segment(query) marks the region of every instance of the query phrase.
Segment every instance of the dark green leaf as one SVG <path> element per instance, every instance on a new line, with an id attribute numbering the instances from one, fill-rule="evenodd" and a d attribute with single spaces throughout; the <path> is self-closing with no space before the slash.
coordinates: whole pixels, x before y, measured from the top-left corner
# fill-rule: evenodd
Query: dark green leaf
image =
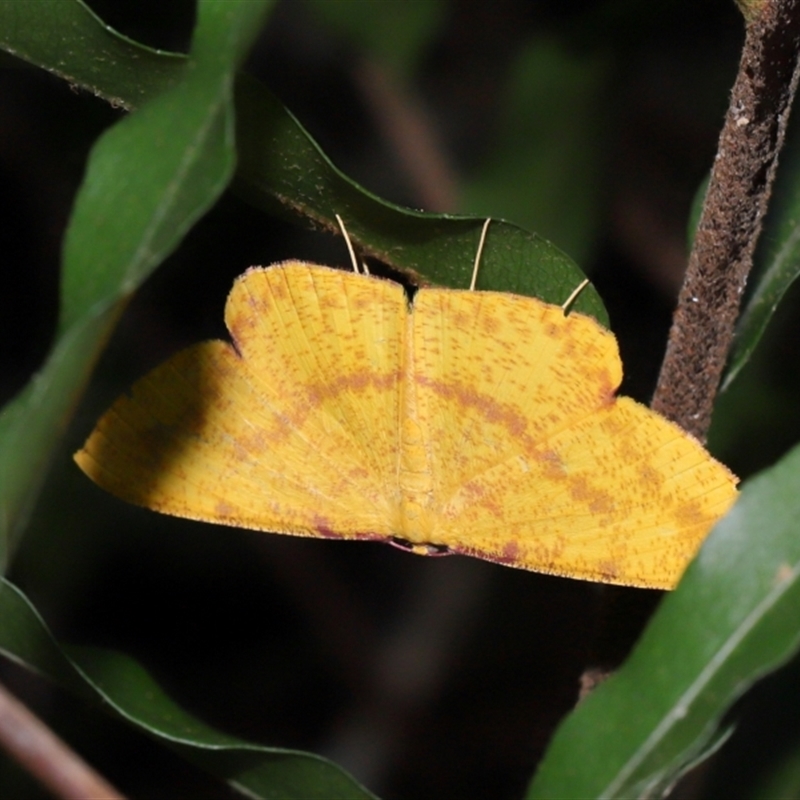
<path id="1" fill-rule="evenodd" d="M 282 206 L 333 231 L 338 229 L 334 214 L 338 213 L 344 219 L 348 232 L 361 253 L 439 285 L 468 287 L 483 220 L 449 215 L 435 215 L 403 209 L 368 193 L 335 168 L 290 113 L 260 84 L 244 75 L 237 85 L 237 139 L 240 161 L 234 188 L 255 206 L 274 212 Z M 479 274 L 478 287 L 533 295 L 552 302 L 563 303 L 584 276 L 566 255 L 542 238 L 507 222 L 497 221 L 491 224 Z M 588 287 L 574 308 L 604 321 L 608 319 L 594 290 Z"/>
<path id="2" fill-rule="evenodd" d="M 268 211 L 301 216 L 333 232 L 339 232 L 334 215 L 339 212 L 359 250 L 395 268 L 439 284 L 454 287 L 467 287 L 483 218 L 427 214 L 401 208 L 372 195 L 335 168 L 301 126 L 266 89 L 251 79 L 242 79 L 237 89 L 237 141 L 239 160 L 235 189 L 254 205 Z M 83 41 L 80 57 L 51 41 L 51 47 L 34 46 L 38 39 L 22 24 L 2 39 L 6 48 L 45 68 L 70 74 L 75 82 L 121 104 L 135 106 L 161 80 L 170 80 L 176 65 L 176 54 L 164 54 L 166 79 L 149 74 L 151 50 L 145 60 L 135 44 L 125 40 L 115 44 L 105 43 L 96 30 L 98 23 L 74 0 L 57 0 L 66 7 L 75 5 L 67 23 Z M 561 304 L 584 277 L 569 257 L 544 239 L 509 223 L 494 222 L 481 268 L 479 287 L 532 295 Z M 593 287 L 587 287 L 573 307 L 607 324 L 607 315 Z M 132 70 L 139 64 L 148 74 L 147 89 L 137 93 L 130 91 L 123 62 Z M 88 71 L 86 65 L 104 57 L 105 48 L 113 48 L 114 69 L 103 75 Z M 102 36 L 118 36 L 103 27 Z"/>
<path id="3" fill-rule="evenodd" d="M 115 106 L 134 108 L 177 83 L 181 78 L 186 62 L 185 55 L 154 50 L 132 41 L 108 28 L 81 0 L 48 0 L 45 8 L 40 0 L 0 0 L 0 47 L 7 52 L 49 71 L 75 85 L 80 86 L 102 97 Z"/>
<path id="4" fill-rule="evenodd" d="M 36 611 L 20 590 L 4 579 L 0 579 L 0 652 L 7 657 L 94 700 L 152 736 L 163 741 L 182 755 L 252 797 L 306 800 L 334 798 L 345 800 L 369 800 L 374 797 L 337 766 L 314 754 L 257 745 L 217 731 L 191 716 L 173 702 L 138 663 L 123 654 L 94 648 L 72 648 L 62 651 Z"/>
<path id="5" fill-rule="evenodd" d="M 715 527 L 675 592 L 667 596 L 625 666 L 584 701 L 560 727 L 528 792 L 528 798 L 582 797 L 610 798 L 658 796 L 715 741 L 721 716 L 752 683 L 787 660 L 800 645 L 800 539 L 797 535 L 797 521 L 800 517 L 800 448 L 794 450 L 778 464 L 747 483 L 732 511 Z"/>
<path id="6" fill-rule="evenodd" d="M 269 4 L 267 0 L 222 3 L 206 0 L 200 3 L 192 55 L 176 84 L 105 133 L 94 147 L 69 226 L 64 247 L 62 309 L 57 340 L 44 368 L 0 416 L 0 561 L 7 561 L 8 551 L 24 525 L 47 466 L 90 371 L 130 293 L 174 249 L 191 225 L 211 206 L 229 181 L 235 165 L 233 122 L 233 76 Z M 85 27 L 99 24 L 80 4 L 59 0 L 52 6 L 79 9 Z"/>

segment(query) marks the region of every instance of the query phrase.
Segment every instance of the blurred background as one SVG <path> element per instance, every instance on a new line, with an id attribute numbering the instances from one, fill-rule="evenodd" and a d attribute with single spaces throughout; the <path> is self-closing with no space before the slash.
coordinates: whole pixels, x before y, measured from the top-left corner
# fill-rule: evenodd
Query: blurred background
<path id="1" fill-rule="evenodd" d="M 79 473 L 70 458 L 108 404 L 145 372 L 188 343 L 225 334 L 221 311 L 233 278 L 249 266 L 296 258 L 330 264 L 348 263 L 342 240 L 265 217 L 228 193 L 134 298 L 95 374 L 10 573 L 63 641 L 117 648 L 139 659 L 178 703 L 216 727 L 265 744 L 310 750 L 333 758 L 383 798 L 519 798 L 560 718 L 574 706 L 586 667 L 611 668 L 624 657 L 661 596 L 655 591 L 606 588 L 458 558 L 424 559 L 378 544 L 298 540 L 165 518 L 106 497 Z M 544 235 L 573 257 L 594 281 L 608 308 L 626 369 L 623 393 L 650 400 L 687 254 L 687 222 L 693 198 L 711 165 L 743 38 L 743 22 L 732 0 L 633 2 L 629 0 L 405 0 L 281 0 L 246 65 L 279 96 L 344 172 L 381 197 L 415 208 L 502 217 Z M 4 261 L 0 297 L 0 400 L 7 401 L 23 386 L 48 352 L 56 321 L 61 238 L 92 142 L 121 112 L 41 71 L 4 56 L 0 63 L 0 252 Z M 754 361 L 720 403 L 710 441 L 713 451 L 743 478 L 772 463 L 799 438 L 797 291 L 789 293 Z M 234 796 L 150 740 L 5 662 L 0 676 L 120 789 L 135 798 Z M 753 796 L 774 762 L 800 735 L 796 663 L 761 684 L 731 714 L 740 724 L 729 745 L 676 788 L 677 797 Z M 91 0 L 89 4 L 110 26 L 153 47 L 186 51 L 192 34 L 191 0 Z M 5 797 L 45 796 L 1 755 L 0 786 Z"/>

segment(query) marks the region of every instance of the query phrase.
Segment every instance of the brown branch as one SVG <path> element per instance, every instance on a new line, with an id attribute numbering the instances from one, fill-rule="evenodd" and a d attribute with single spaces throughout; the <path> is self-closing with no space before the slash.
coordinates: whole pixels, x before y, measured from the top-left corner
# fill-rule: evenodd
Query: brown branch
<path id="1" fill-rule="evenodd" d="M 107 800 L 124 800 L 123 796 L 94 771 L 38 718 L 0 685 L 0 744 L 14 758 L 56 796 L 70 800 L 100 799 Z"/>
<path id="2" fill-rule="evenodd" d="M 766 0 L 758 5 L 748 23 L 745 42 L 702 213 L 674 318 L 652 407 L 703 441 L 708 433 L 714 401 L 732 339 L 740 303 L 770 195 L 791 106 L 798 82 L 798 56 L 800 52 L 800 0 Z"/>
<path id="3" fill-rule="evenodd" d="M 457 207 L 457 180 L 448 162 L 434 126 L 422 106 L 408 93 L 404 91 L 378 63 L 372 60 L 363 60 L 354 71 L 354 78 L 374 117 L 384 139 L 393 151 L 409 180 L 421 206 L 430 212 L 453 212 Z"/>

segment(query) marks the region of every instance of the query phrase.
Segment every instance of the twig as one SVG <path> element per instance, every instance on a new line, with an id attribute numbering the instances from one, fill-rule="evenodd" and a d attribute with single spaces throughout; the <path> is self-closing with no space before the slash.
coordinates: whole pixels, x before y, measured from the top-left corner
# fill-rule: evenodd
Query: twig
<path id="1" fill-rule="evenodd" d="M 457 181 L 448 163 L 433 125 L 420 104 L 402 90 L 374 60 L 364 60 L 354 72 L 355 79 L 372 112 L 386 142 L 391 146 L 402 168 L 409 178 L 420 204 L 427 210 L 434 212 L 453 212 L 457 206 Z"/>
<path id="2" fill-rule="evenodd" d="M 703 209 L 677 307 L 652 407 L 703 441 L 706 436 L 716 393 L 731 342 L 738 308 L 769 197 L 790 108 L 798 80 L 798 54 L 800 50 L 800 0 L 738 0 L 748 22 L 746 38 Z M 596 657 L 603 670 L 586 669 L 582 677 L 581 698 L 597 684 L 597 672 L 608 675 L 608 666 L 615 668 L 620 660 L 608 620 L 616 615 L 609 610 L 597 638 Z M 627 593 L 617 587 L 603 587 L 608 610 L 613 609 Z"/>
<path id="3" fill-rule="evenodd" d="M 0 683 L 0 745 L 46 787 L 58 797 L 70 800 L 124 800 L 124 797 L 90 767 L 59 738 L 37 717 L 8 692 Z"/>
<path id="4" fill-rule="evenodd" d="M 752 8 L 740 65 L 720 139 L 714 167 L 674 319 L 652 407 L 703 441 L 708 433 L 714 401 L 731 343 L 740 303 L 770 195 L 791 106 L 798 82 L 798 56 L 800 52 L 800 0 L 767 0 Z"/>

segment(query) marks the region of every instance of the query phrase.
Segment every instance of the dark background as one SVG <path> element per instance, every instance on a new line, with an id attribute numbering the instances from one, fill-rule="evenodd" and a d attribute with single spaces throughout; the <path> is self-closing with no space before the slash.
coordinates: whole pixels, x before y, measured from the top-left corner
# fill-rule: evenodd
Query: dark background
<path id="1" fill-rule="evenodd" d="M 629 648 L 660 594 L 634 589 L 610 589 L 464 559 L 423 559 L 381 545 L 292 539 L 168 519 L 123 504 L 101 493 L 72 465 L 71 456 L 100 412 L 134 380 L 180 347 L 203 338 L 224 335 L 222 305 L 233 278 L 248 266 L 295 257 L 324 263 L 346 263 L 342 241 L 264 217 L 228 193 L 134 299 L 100 365 L 9 575 L 30 596 L 60 639 L 117 648 L 137 657 L 181 705 L 221 729 L 271 745 L 319 751 L 345 766 L 383 798 L 519 798 L 558 721 L 576 702 L 580 676 L 587 666 L 613 666 Z M 320 4 L 298 0 L 279 2 L 247 68 L 278 94 L 341 169 L 375 193 L 406 206 L 504 216 L 550 238 L 592 276 L 608 308 L 626 368 L 624 391 L 646 402 L 650 398 L 686 256 L 687 219 L 694 195 L 712 161 L 734 74 L 744 25 L 732 2 L 452 0 L 436 6 L 435 23 L 416 39 L 413 55 L 384 54 L 342 11 L 337 22 Z M 10 60 L 0 62 L 0 401 L 23 386 L 49 350 L 58 308 L 59 247 L 91 142 L 121 114 L 43 72 Z M 135 797 L 226 797 L 233 793 L 177 759 L 162 747 L 7 663 L 0 675 L 121 790 Z M 796 291 L 781 308 L 757 360 L 722 400 L 712 433 L 712 449 L 743 477 L 773 462 L 799 437 Z M 732 717 L 742 722 L 730 745 L 677 788 L 680 797 L 744 796 L 774 757 L 798 737 L 798 670 L 795 664 L 770 679 L 741 704 Z M 147 44 L 165 49 L 187 49 L 193 20 L 191 2 L 93 0 L 90 4 L 110 25 Z M 0 784 L 6 797 L 42 797 L 40 790 L 1 756 Z M 420 140 L 412 143 L 411 162 L 397 149 L 395 110 L 422 123 Z M 413 145 L 432 145 L 441 172 L 420 168 Z"/>

